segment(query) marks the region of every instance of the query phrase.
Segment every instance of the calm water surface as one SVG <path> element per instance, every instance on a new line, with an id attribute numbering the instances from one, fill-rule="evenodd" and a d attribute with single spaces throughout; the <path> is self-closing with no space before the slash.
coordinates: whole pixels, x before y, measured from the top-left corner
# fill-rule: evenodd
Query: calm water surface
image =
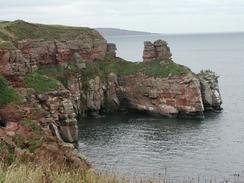
<path id="1" fill-rule="evenodd" d="M 117 44 L 119 56 L 129 60 L 137 61 L 142 60 L 143 40 L 155 40 L 159 38 L 166 40 L 169 44 L 171 48 L 175 62 L 186 65 L 191 68 L 194 72 L 198 72 L 202 69 L 210 69 L 215 71 L 220 77 L 219 82 L 223 100 L 223 112 L 218 114 L 208 114 L 204 120 L 184 119 L 171 119 L 148 116 L 140 114 L 116 114 L 110 115 L 103 119 L 90 119 L 80 121 L 79 128 L 79 145 L 80 151 L 84 154 L 95 169 L 112 171 L 116 172 L 120 175 L 130 177 L 156 177 L 164 173 L 166 168 L 167 176 L 176 179 L 181 179 L 188 176 L 193 177 L 215 177 L 219 178 L 230 177 L 237 173 L 240 174 L 240 178 L 244 179 L 244 34 L 216 34 L 214 35 L 179 35 L 159 36 L 107 37 L 108 40 Z"/>

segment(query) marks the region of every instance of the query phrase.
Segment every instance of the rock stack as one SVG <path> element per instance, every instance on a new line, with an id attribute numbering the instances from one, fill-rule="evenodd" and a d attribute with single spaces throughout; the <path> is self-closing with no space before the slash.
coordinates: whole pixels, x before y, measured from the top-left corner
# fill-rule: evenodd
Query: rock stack
<path id="1" fill-rule="evenodd" d="M 165 60 L 170 59 L 172 55 L 170 51 L 170 49 L 167 42 L 162 40 L 158 40 L 153 43 L 149 41 L 145 41 L 144 44 L 143 61 L 144 62 L 149 62 L 155 60 Z"/>
<path id="2" fill-rule="evenodd" d="M 107 46 L 107 54 L 112 55 L 110 56 L 116 57 L 116 51 L 117 49 L 116 44 L 112 43 L 108 43 Z"/>

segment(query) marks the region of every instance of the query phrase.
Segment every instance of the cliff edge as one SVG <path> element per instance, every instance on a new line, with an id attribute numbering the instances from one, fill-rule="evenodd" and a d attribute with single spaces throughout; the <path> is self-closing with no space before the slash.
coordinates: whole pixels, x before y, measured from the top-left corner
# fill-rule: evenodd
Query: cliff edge
<path id="1" fill-rule="evenodd" d="M 118 110 L 134 110 L 171 117 L 203 117 L 205 111 L 220 111 L 222 102 L 218 84 L 218 77 L 212 71 L 203 71 L 198 74 L 193 73 L 189 68 L 175 63 L 171 58 L 171 51 L 166 41 L 158 40 L 153 43 L 148 41 L 144 43 L 143 62 L 135 63 L 116 57 L 116 45 L 108 42 L 96 31 L 92 29 L 51 25 L 33 24 L 19 20 L 12 22 L 0 22 L 0 104 L 0 135 L 1 141 L 11 147 L 16 156 L 25 157 L 40 161 L 48 155 L 56 161 L 72 163 L 77 166 L 89 167 L 82 158 L 77 158 L 78 156 L 74 146 L 68 143 L 76 143 L 78 134 L 77 123 L 77 118 L 89 116 L 98 117 Z M 40 134 L 33 143 L 27 140 L 34 134 Z M 48 140 L 38 141 L 41 136 Z M 38 128 L 38 133 L 34 131 Z"/>

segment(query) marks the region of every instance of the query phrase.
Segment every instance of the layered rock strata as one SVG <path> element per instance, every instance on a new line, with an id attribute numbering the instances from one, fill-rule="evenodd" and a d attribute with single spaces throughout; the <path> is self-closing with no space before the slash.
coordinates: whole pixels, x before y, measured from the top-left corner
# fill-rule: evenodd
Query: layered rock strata
<path id="1" fill-rule="evenodd" d="M 170 49 L 167 42 L 162 40 L 158 40 L 153 43 L 152 43 L 149 41 L 145 41 L 144 44 L 143 58 L 143 62 L 149 62 L 155 60 L 166 60 L 170 59 L 172 55 L 170 51 Z"/>
<path id="2" fill-rule="evenodd" d="M 149 77 L 143 74 L 140 74 L 121 78 L 123 82 L 119 82 L 120 85 L 118 91 L 121 101 L 126 101 L 125 104 L 128 108 L 155 114 L 159 114 L 164 116 L 175 117 L 180 117 L 181 115 L 198 116 L 198 115 L 202 116 L 204 109 L 201 93 L 200 84 L 199 80 L 191 74 L 189 74 L 183 77 L 169 77 L 165 78 L 155 77 Z"/>
<path id="3" fill-rule="evenodd" d="M 37 95 L 33 89 L 22 88 L 18 88 L 19 98 L 18 106 L 10 105 L 1 108 L 0 113 L 5 126 L 0 128 L 0 137 L 1 149 L 3 144 L 8 148 L 4 151 L 2 151 L 10 154 L 1 154 L 6 159 L 0 159 L 11 163 L 14 159 L 12 158 L 17 158 L 21 161 L 30 161 L 42 164 L 48 162 L 52 166 L 56 167 L 69 165 L 77 169 L 87 170 L 89 166 L 83 157 L 79 154 L 74 145 L 70 144 L 72 142 L 76 142 L 77 138 L 77 125 L 72 103 L 69 99 L 69 93 L 66 89 L 58 91 L 50 92 L 41 95 Z"/>
<path id="4" fill-rule="evenodd" d="M 107 45 L 106 41 L 102 39 L 94 41 L 89 39 L 88 40 L 80 40 L 58 41 L 30 40 L 19 41 L 18 45 L 20 46 L 15 50 L 0 49 L 0 59 L 2 62 L 0 69 L 3 74 L 8 75 L 24 75 L 28 73 L 38 69 L 41 65 L 51 65 L 67 63 L 74 55 L 78 55 L 81 59 L 93 61 L 94 60 L 103 60 L 107 52 Z"/>
<path id="5" fill-rule="evenodd" d="M 9 42 L 7 47 L 0 46 L 0 73 L 8 78 L 15 77 L 20 81 L 19 87 L 24 76 L 28 73 L 35 72 L 43 66 L 48 66 L 53 67 L 62 66 L 59 74 L 64 74 L 65 70 L 70 69 L 69 74 L 62 77 L 66 81 L 61 88 L 41 94 L 28 89 L 21 89 L 19 92 L 23 99 L 23 104 L 29 113 L 33 114 L 44 128 L 50 127 L 52 133 L 57 136 L 60 141 L 72 143 L 77 142 L 77 116 L 89 116 L 98 117 L 107 112 L 117 111 L 121 109 L 132 109 L 140 111 L 172 117 L 193 116 L 203 116 L 204 111 L 213 110 L 220 110 L 222 102 L 219 90 L 218 82 L 218 78 L 214 73 L 209 71 L 201 73 L 197 75 L 193 73 L 188 69 L 175 63 L 170 59 L 172 55 L 166 41 L 158 40 L 153 43 L 146 41 L 144 44 L 143 63 L 131 63 L 124 61 L 116 57 L 116 45 L 108 43 L 96 31 L 89 29 L 77 31 L 67 27 L 64 32 L 57 35 L 52 33 L 53 37 L 44 37 L 47 35 L 42 33 L 43 39 L 39 36 L 29 39 L 26 37 Z M 75 31 L 71 34 L 67 34 L 66 31 Z M 72 66 L 67 64 L 73 59 Z M 55 28 L 56 32 L 61 30 Z M 71 66 L 77 69 L 72 70 Z M 1 124 L 4 124 L 1 119 Z"/>

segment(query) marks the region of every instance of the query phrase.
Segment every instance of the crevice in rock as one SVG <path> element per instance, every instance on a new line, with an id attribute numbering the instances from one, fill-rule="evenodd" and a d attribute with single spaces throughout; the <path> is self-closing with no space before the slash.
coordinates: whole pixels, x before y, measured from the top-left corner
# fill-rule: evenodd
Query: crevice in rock
<path id="1" fill-rule="evenodd" d="M 53 58 L 56 64 L 58 64 L 59 60 L 58 62 L 58 50 L 57 41 L 56 40 L 52 41 L 54 42 L 54 50 L 53 57 L 55 58 Z"/>
<path id="2" fill-rule="evenodd" d="M 6 126 L 4 121 L 0 115 L 0 127 L 5 127 Z"/>

